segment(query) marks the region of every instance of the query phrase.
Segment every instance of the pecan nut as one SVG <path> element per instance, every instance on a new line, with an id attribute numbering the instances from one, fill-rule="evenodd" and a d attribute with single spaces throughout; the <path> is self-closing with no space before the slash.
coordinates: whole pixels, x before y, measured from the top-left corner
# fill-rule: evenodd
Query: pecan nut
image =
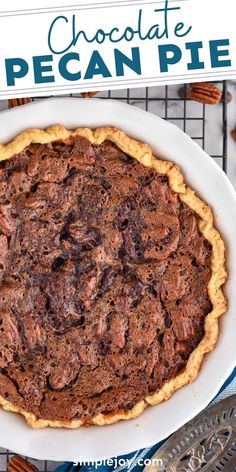
<path id="1" fill-rule="evenodd" d="M 30 350 L 36 350 L 36 348 L 41 348 L 44 346 L 45 340 L 45 334 L 38 320 L 32 314 L 28 313 L 27 314 L 26 316 L 27 322 L 24 323 L 24 333 L 26 342 Z"/>
<path id="2" fill-rule="evenodd" d="M 234 141 L 236 141 L 236 129 L 234 129 L 231 131 L 231 135 Z"/>
<path id="3" fill-rule="evenodd" d="M 52 371 L 49 378 L 49 382 L 50 386 L 53 390 L 58 391 L 69 385 L 71 383 L 76 381 L 78 373 L 78 371 L 69 365 L 63 364 L 65 365 L 60 365 L 52 369 Z"/>
<path id="4" fill-rule="evenodd" d="M 33 100 L 30 98 L 18 98 L 14 99 L 9 99 L 8 102 L 8 108 L 11 108 L 19 106 L 24 105 L 31 102 Z"/>
<path id="5" fill-rule="evenodd" d="M 81 97 L 86 98 L 90 98 L 97 94 L 99 92 L 84 92 L 80 94 L 83 96 Z"/>
<path id="6" fill-rule="evenodd" d="M 8 241 L 7 237 L 3 234 L 1 234 L 0 237 L 0 270 L 4 269 L 4 265 L 6 257 L 7 257 L 8 247 Z"/>
<path id="7" fill-rule="evenodd" d="M 14 232 L 15 223 L 11 215 L 11 206 L 9 205 L 1 205 L 0 208 L 0 229 L 4 235 L 5 234 L 7 236 L 11 236 Z"/>
<path id="8" fill-rule="evenodd" d="M 203 82 L 201 83 L 195 83 L 191 84 L 189 89 L 186 94 L 186 98 L 205 104 L 217 104 L 221 102 L 222 98 L 222 91 L 216 86 L 212 84 Z"/>
<path id="9" fill-rule="evenodd" d="M 6 310 L 2 309 L 1 311 L 0 318 L 0 324 L 1 328 L 0 335 L 0 348 L 9 347 L 13 348 L 18 346 L 19 340 L 19 332 L 15 319 L 14 319 L 12 314 Z"/>
<path id="10" fill-rule="evenodd" d="M 21 457 L 19 456 L 15 456 L 11 457 L 8 463 L 8 467 L 7 468 L 8 472 L 38 472 L 38 468 Z"/>

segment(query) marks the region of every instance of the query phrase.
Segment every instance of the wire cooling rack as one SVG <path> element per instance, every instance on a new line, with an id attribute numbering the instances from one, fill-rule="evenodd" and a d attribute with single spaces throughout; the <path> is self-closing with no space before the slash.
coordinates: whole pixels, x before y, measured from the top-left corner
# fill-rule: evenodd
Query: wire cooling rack
<path id="1" fill-rule="evenodd" d="M 100 94 L 96 95 L 102 99 L 111 98 L 115 100 L 119 100 L 153 113 L 175 124 L 184 131 L 195 141 L 212 156 L 222 169 L 227 173 L 227 137 L 228 133 L 227 118 L 227 103 L 228 99 L 227 88 L 227 81 L 216 83 L 223 92 L 222 102 L 218 105 L 206 105 L 199 103 L 190 101 L 180 97 L 179 92 L 180 86 L 172 86 L 132 89 L 98 93 Z M 40 471 L 45 472 L 53 471 L 60 463 L 48 461 L 37 461 L 30 458 L 30 462 L 34 464 Z M 13 454 L 9 451 L 0 448 L 0 472 L 6 472 L 9 459 Z M 186 96 L 186 85 L 182 90 L 182 97 Z M 34 101 L 41 100 L 36 97 Z M 81 95 L 70 95 L 77 97 Z"/>

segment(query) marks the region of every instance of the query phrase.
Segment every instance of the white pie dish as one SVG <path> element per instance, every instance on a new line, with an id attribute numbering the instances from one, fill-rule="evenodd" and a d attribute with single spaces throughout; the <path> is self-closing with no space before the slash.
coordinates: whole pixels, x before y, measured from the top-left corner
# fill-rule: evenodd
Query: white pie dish
<path id="1" fill-rule="evenodd" d="M 214 210 L 217 225 L 227 243 L 227 261 L 229 277 L 225 291 L 229 301 L 229 309 L 220 322 L 220 336 L 215 350 L 207 357 L 196 381 L 180 390 L 169 400 L 156 407 L 150 407 L 137 419 L 104 427 L 81 428 L 73 431 L 48 429 L 33 431 L 19 415 L 3 412 L 0 408 L 0 446 L 38 459 L 63 460 L 95 460 L 127 453 L 143 447 L 150 446 L 166 437 L 202 410 L 214 396 L 233 369 L 236 363 L 236 345 L 234 335 L 236 327 L 236 300 L 234 296 L 234 287 L 236 280 L 236 246 L 234 242 L 236 231 L 236 195 L 228 179 L 215 162 L 196 145 L 189 137 L 174 126 L 150 114 L 120 102 L 100 99 L 84 100 L 72 98 L 62 99 L 58 98 L 42 101 L 19 108 L 0 113 L 0 142 L 6 142 L 25 129 L 34 127 L 45 128 L 54 124 L 60 124 L 71 129 L 84 126 L 93 127 L 112 125 L 124 130 L 127 134 L 151 145 L 155 154 L 160 155 L 180 165 L 187 181 Z"/>

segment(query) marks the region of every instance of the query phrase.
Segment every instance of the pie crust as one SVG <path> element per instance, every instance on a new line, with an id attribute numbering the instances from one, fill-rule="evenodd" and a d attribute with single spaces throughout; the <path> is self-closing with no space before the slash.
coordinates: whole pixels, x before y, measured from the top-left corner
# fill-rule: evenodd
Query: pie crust
<path id="1" fill-rule="evenodd" d="M 137 403 L 132 409 L 109 414 L 99 414 L 92 418 L 89 424 L 100 425 L 112 424 L 122 420 L 132 419 L 140 415 L 148 405 L 156 405 L 169 398 L 179 389 L 194 380 L 197 376 L 205 354 L 214 349 L 218 335 L 218 318 L 227 310 L 227 302 L 222 290 L 222 285 L 226 282 L 227 274 L 225 266 L 225 245 L 219 233 L 214 227 L 213 213 L 207 204 L 199 198 L 191 188 L 187 186 L 179 167 L 171 162 L 157 159 L 148 145 L 132 139 L 120 130 L 110 127 L 105 127 L 94 130 L 86 128 L 80 128 L 74 131 L 70 131 L 61 126 L 54 126 L 44 130 L 34 129 L 28 130 L 20 134 L 11 142 L 5 145 L 0 145 L 0 161 L 8 159 L 19 153 L 32 143 L 46 144 L 58 140 L 65 140 L 71 136 L 79 135 L 86 138 L 93 144 L 99 145 L 106 140 L 110 141 L 127 154 L 136 159 L 145 166 L 152 168 L 168 177 L 169 185 L 174 192 L 178 194 L 179 199 L 190 207 L 200 217 L 199 224 L 199 230 L 212 246 L 212 254 L 211 263 L 212 273 L 208 288 L 208 292 L 213 309 L 205 318 L 205 335 L 188 359 L 186 366 L 176 377 L 166 382 L 158 392 Z M 62 421 L 54 421 L 37 418 L 33 413 L 22 410 L 0 396 L 0 404 L 4 410 L 22 414 L 30 426 L 34 428 L 54 427 L 77 428 L 88 423 L 80 420 Z"/>

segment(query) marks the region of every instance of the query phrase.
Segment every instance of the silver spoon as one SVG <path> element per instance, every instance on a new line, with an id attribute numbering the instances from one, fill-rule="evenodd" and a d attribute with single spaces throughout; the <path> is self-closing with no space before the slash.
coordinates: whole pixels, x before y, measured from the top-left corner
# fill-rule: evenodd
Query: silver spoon
<path id="1" fill-rule="evenodd" d="M 236 394 L 223 400 L 207 409 L 202 412 L 172 435 L 170 439 L 155 453 L 151 459 L 152 463 L 144 468 L 144 472 L 236 472 Z"/>

